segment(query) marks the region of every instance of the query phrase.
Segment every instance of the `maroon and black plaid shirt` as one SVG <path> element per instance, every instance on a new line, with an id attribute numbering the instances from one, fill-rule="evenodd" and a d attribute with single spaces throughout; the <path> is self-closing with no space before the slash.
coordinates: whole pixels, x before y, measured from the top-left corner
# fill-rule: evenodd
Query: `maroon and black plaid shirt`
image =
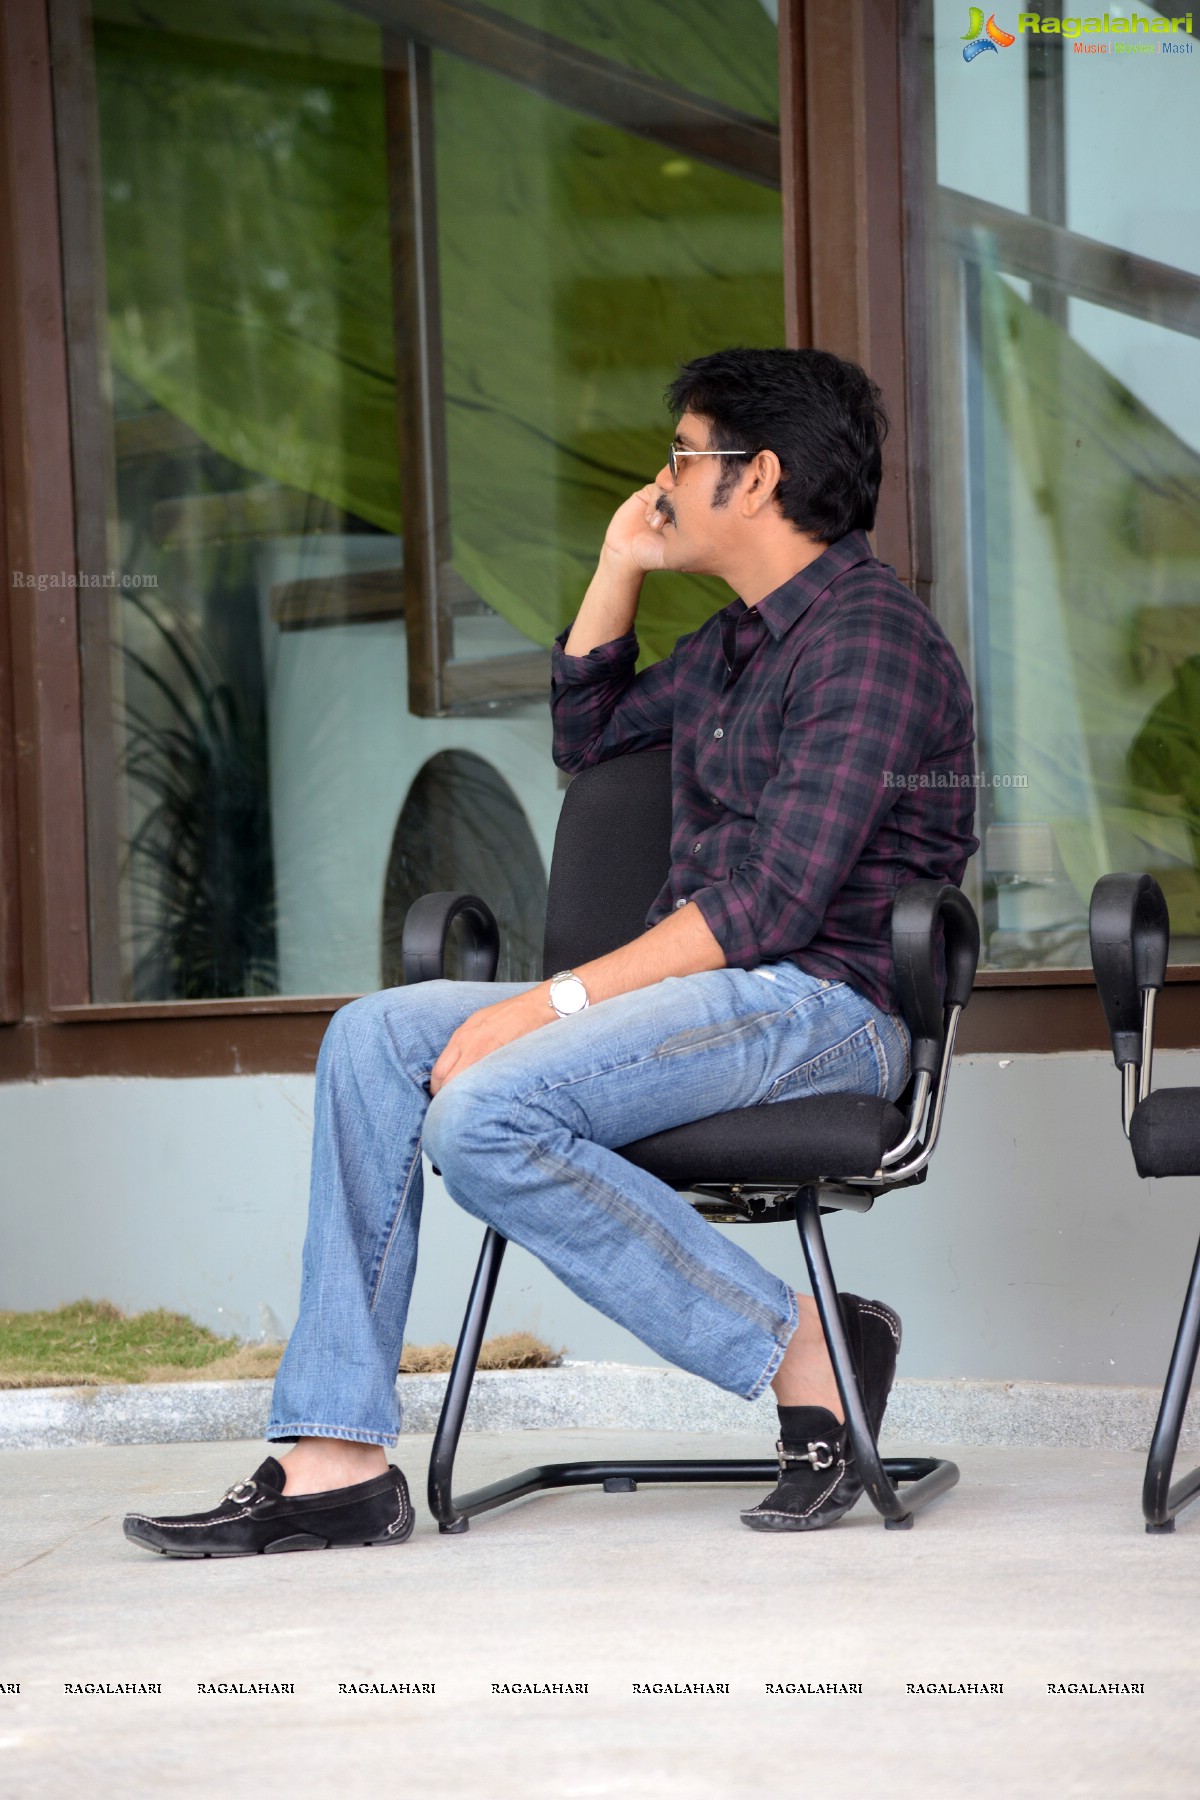
<path id="1" fill-rule="evenodd" d="M 696 903 L 731 967 L 785 959 L 822 978 L 844 981 L 886 1012 L 898 1012 L 889 936 L 892 899 L 899 886 L 918 877 L 959 883 L 977 842 L 972 830 L 975 803 L 972 696 L 955 652 L 928 610 L 871 551 L 865 534 L 856 530 L 829 546 L 818 559 L 750 609 L 737 599 L 678 642 L 671 656 L 635 676 L 638 642 L 633 632 L 578 657 L 564 654 L 567 628 L 553 647 L 554 762 L 573 773 L 626 752 L 672 745 L 673 814 L 670 876 L 647 916 L 647 928 L 690 900 Z"/>

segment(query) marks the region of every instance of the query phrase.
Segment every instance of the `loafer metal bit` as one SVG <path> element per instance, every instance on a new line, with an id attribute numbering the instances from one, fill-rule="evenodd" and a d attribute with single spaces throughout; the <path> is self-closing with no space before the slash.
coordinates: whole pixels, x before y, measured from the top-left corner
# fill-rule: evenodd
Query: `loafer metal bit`
<path id="1" fill-rule="evenodd" d="M 269 1456 L 251 1477 L 232 1486 L 215 1509 L 199 1514 L 157 1517 L 132 1512 L 124 1520 L 124 1534 L 131 1541 L 160 1554 L 194 1559 L 254 1555 L 288 1551 L 402 1543 L 412 1534 L 415 1518 L 404 1474 L 392 1464 L 384 1475 L 350 1487 L 292 1497 L 283 1493 L 285 1470 L 275 1458 Z"/>

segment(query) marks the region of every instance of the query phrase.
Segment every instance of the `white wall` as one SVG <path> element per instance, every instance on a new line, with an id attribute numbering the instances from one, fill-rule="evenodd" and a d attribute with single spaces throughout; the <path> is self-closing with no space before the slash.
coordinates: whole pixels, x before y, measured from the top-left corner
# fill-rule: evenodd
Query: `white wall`
<path id="1" fill-rule="evenodd" d="M 1119 1128 L 1117 1075 L 1108 1056 L 966 1057 L 956 1066 L 942 1144 L 929 1182 L 882 1200 L 872 1214 L 826 1221 L 839 1284 L 893 1301 L 905 1321 L 904 1374 L 1155 1384 L 1161 1382 L 1200 1224 L 1200 1182 L 1139 1182 Z M 250 1336 L 290 1329 L 297 1305 L 313 1096 L 311 1077 L 268 1076 L 205 1080 L 97 1079 L 0 1086 L 0 1139 L 7 1148 L 0 1183 L 0 1309 L 51 1306 L 83 1296 L 105 1297 L 130 1310 L 167 1305 L 222 1330 Z M 497 1298 L 494 1329 L 529 1327 L 576 1357 L 655 1361 L 637 1342 L 582 1305 L 527 1255 L 512 1249 Z M 408 1336 L 419 1343 L 455 1337 L 481 1233 L 429 1178 L 421 1260 Z M 799 1280 L 802 1264 L 791 1227 L 741 1228 L 741 1241 L 782 1274 Z M 1200 1051 L 1159 1056 L 1158 1085 L 1200 1084 Z"/>

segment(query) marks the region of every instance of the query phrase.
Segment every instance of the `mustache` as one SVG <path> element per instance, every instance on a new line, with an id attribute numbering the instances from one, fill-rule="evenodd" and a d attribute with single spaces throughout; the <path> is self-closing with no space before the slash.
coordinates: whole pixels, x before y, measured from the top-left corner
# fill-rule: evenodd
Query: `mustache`
<path id="1" fill-rule="evenodd" d="M 668 496 L 660 494 L 655 504 L 655 510 L 662 514 L 667 521 L 674 525 L 676 521 L 674 508 Z"/>

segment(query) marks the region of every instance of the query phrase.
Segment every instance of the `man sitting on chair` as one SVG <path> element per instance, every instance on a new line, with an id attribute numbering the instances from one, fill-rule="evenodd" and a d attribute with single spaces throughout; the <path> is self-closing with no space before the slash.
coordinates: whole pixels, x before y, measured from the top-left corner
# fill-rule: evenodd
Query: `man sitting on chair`
<path id="1" fill-rule="evenodd" d="M 840 1091 L 897 1099 L 909 1079 L 909 1042 L 892 977 L 889 924 L 895 890 L 913 878 L 959 883 L 973 848 L 972 697 L 954 650 L 927 609 L 870 550 L 886 423 L 878 391 L 859 367 L 822 351 L 734 349 L 684 365 L 668 395 L 679 423 L 663 469 L 615 512 L 579 615 L 553 648 L 554 760 L 571 773 L 626 752 L 671 745 L 673 801 L 671 872 L 637 940 L 546 982 L 500 985 L 439 980 L 368 995 L 333 1017 L 318 1060 L 311 1194 L 299 1319 L 278 1372 L 267 1439 L 296 1446 L 232 1489 L 212 1512 L 175 1518 L 128 1517 L 125 1534 L 151 1549 L 190 1556 L 403 1541 L 414 1520 L 403 1476 L 385 1458 L 399 1431 L 396 1379 L 416 1258 L 425 1151 L 457 1203 L 536 1255 L 575 1292 L 673 1363 L 752 1401 L 770 1384 L 779 1404 L 782 1446 L 798 1451 L 771 1496 L 741 1515 L 755 1529 L 806 1530 L 836 1522 L 862 1493 L 816 1308 L 700 1216 L 683 1196 L 622 1158 L 615 1148 L 715 1112 Z M 721 576 L 738 596 L 639 675 L 634 624 L 644 578 L 658 568 Z M 895 1369 L 900 1322 L 884 1304 L 841 1297 L 871 1423 L 878 1430 Z M 804 1453 L 813 1440 L 830 1447 L 830 1462 Z"/>

